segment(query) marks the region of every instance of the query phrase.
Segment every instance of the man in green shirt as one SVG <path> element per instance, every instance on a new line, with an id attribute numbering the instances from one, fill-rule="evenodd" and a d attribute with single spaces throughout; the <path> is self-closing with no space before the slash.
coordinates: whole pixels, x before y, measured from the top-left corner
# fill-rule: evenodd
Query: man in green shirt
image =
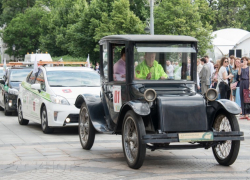
<path id="1" fill-rule="evenodd" d="M 167 75 L 162 67 L 155 59 L 156 54 L 154 53 L 145 53 L 145 60 L 140 64 L 136 67 L 135 72 L 135 79 L 143 79 L 152 80 L 167 79 L 168 76 Z"/>

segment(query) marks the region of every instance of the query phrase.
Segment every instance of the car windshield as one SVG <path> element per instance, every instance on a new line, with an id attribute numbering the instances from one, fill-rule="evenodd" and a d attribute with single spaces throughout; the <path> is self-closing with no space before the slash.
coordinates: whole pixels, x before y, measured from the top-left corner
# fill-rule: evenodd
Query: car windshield
<path id="1" fill-rule="evenodd" d="M 13 82 L 20 82 L 24 81 L 31 70 L 32 69 L 12 69 L 11 72 L 10 77 L 10 81 Z"/>
<path id="2" fill-rule="evenodd" d="M 48 82 L 51 87 L 86 87 L 84 86 L 93 87 L 100 86 L 100 75 L 96 72 L 89 71 L 71 70 L 63 70 L 61 71 L 47 71 L 47 76 Z"/>
<path id="3" fill-rule="evenodd" d="M 134 57 L 135 65 L 134 63 L 135 68 L 134 77 L 135 80 L 191 80 L 192 78 L 191 68 L 193 60 L 193 56 L 196 51 L 194 47 L 190 44 L 177 44 L 179 43 L 159 44 L 137 43 L 134 49 Z"/>

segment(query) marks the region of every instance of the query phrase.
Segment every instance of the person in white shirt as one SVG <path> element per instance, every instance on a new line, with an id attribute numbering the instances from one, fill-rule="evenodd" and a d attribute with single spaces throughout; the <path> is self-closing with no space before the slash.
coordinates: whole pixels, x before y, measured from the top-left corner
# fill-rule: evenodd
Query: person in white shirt
<path id="1" fill-rule="evenodd" d="M 212 59 L 213 58 L 209 58 L 207 55 L 203 57 L 206 59 L 207 64 L 210 68 L 210 73 L 211 73 L 210 77 L 211 79 L 214 72 L 214 65 L 210 62 Z"/>
<path id="2" fill-rule="evenodd" d="M 168 76 L 168 79 L 174 79 L 174 67 L 172 66 L 170 61 L 168 61 L 170 60 L 166 61 L 167 66 L 166 67 L 166 71 L 168 72 L 166 72 Z"/>

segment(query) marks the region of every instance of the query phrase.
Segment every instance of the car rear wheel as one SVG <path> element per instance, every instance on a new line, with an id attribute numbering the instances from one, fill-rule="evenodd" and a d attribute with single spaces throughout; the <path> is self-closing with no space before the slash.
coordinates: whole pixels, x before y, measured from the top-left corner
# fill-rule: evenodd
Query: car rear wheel
<path id="1" fill-rule="evenodd" d="M 49 127 L 48 124 L 47 111 L 45 106 L 42 107 L 41 118 L 41 126 L 44 133 L 47 134 L 53 133 L 54 129 Z"/>
<path id="2" fill-rule="evenodd" d="M 235 141 L 228 140 L 224 142 L 222 142 L 212 147 L 213 153 L 215 157 L 215 158 L 220 165 L 228 166 L 234 163 L 238 155 L 238 154 L 240 147 L 240 142 L 239 140 Z M 221 132 L 221 131 L 226 132 L 236 131 L 240 131 L 239 125 L 237 119 L 234 115 L 227 113 L 228 114 L 223 113 L 216 116 L 215 121 L 213 127 L 216 131 Z"/>
<path id="3" fill-rule="evenodd" d="M 145 127 L 142 119 L 141 116 L 137 115 L 131 110 L 126 113 L 126 114 L 123 121 L 122 133 L 122 137 L 123 151 L 126 158 L 127 163 L 129 167 L 135 169 L 139 169 L 142 165 L 144 161 L 146 152 L 146 146 L 147 145 L 142 142 L 142 136 L 146 134 L 145 131 Z"/>
<path id="4" fill-rule="evenodd" d="M 29 122 L 30 121 L 23 118 L 22 105 L 20 102 L 18 105 L 18 121 L 20 125 L 27 125 Z"/>
<path id="5" fill-rule="evenodd" d="M 90 150 L 92 148 L 95 138 L 95 130 L 92 123 L 90 119 L 89 113 L 87 107 L 85 103 L 83 103 L 80 110 L 79 121 L 79 126 L 78 124 L 79 132 L 79 136 L 81 144 L 83 149 Z"/>

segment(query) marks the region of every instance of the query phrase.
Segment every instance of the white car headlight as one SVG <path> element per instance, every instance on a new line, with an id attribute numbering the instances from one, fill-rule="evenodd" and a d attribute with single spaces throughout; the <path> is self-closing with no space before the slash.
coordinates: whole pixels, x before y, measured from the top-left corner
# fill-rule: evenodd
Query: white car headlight
<path id="1" fill-rule="evenodd" d="M 51 99 L 52 103 L 66 105 L 70 105 L 66 98 L 65 98 L 61 96 L 51 96 Z"/>
<path id="2" fill-rule="evenodd" d="M 16 89 L 9 88 L 8 91 L 9 94 L 17 95 L 18 97 L 19 91 Z"/>

